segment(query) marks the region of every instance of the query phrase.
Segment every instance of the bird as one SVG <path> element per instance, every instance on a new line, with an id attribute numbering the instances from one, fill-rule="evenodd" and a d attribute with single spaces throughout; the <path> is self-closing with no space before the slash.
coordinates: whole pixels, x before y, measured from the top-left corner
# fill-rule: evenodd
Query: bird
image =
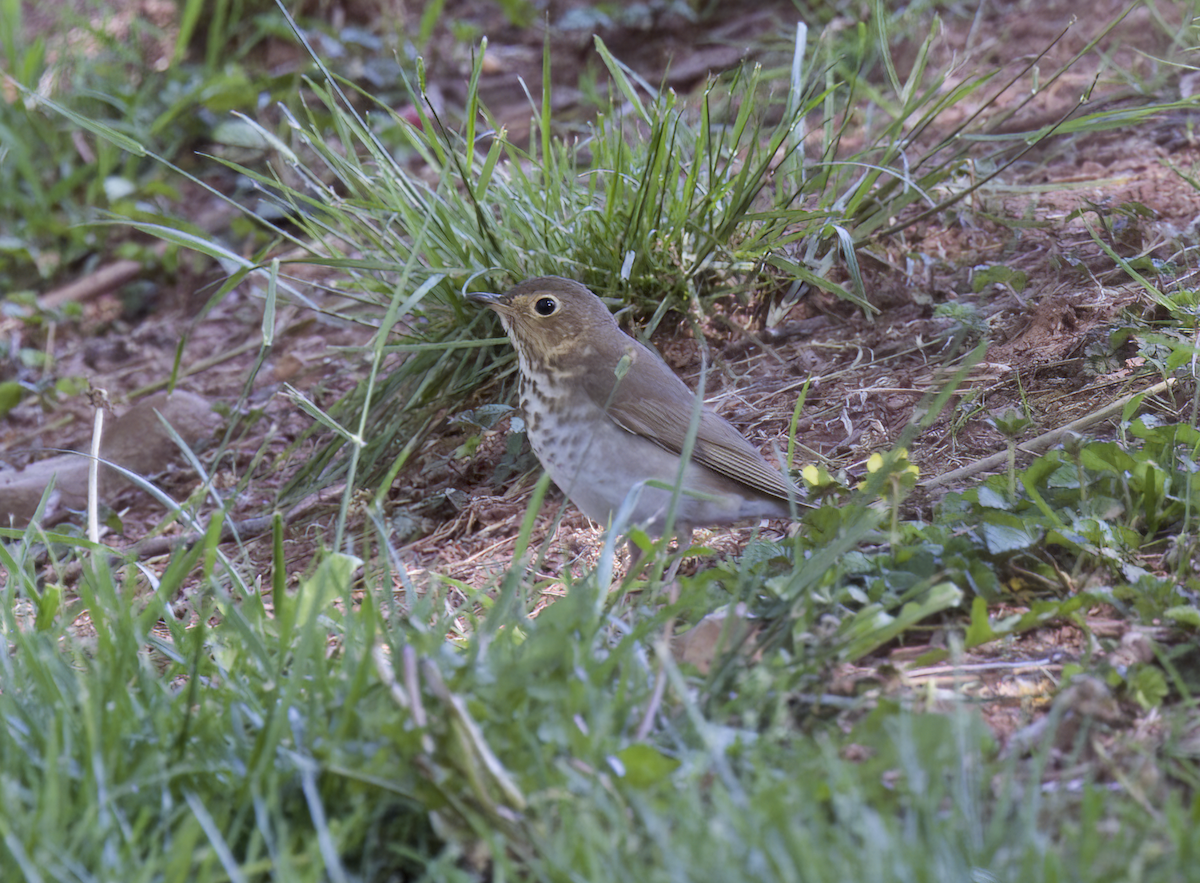
<path id="1" fill-rule="evenodd" d="M 707 406 L 702 406 L 689 461 L 680 476 L 682 457 L 697 406 L 696 395 L 654 351 L 622 330 L 602 300 L 583 284 L 557 275 L 527 279 L 502 294 L 473 292 L 466 297 L 496 312 L 517 354 L 520 410 L 533 451 L 556 485 L 590 519 L 608 525 L 624 508 L 628 513 L 627 524 L 641 526 L 650 536 L 661 536 L 668 530 L 687 538 L 695 528 L 731 525 L 768 518 L 792 517 L 802 492 L 762 456 L 730 423 Z M 668 525 L 674 486 L 680 481 L 673 522 Z"/>

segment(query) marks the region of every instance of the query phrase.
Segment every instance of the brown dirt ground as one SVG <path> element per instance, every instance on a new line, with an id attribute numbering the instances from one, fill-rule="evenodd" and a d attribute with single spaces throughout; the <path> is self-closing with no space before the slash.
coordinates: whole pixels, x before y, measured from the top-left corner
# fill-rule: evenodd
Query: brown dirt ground
<path id="1" fill-rule="evenodd" d="M 941 383 L 938 365 L 952 321 L 933 315 L 939 303 L 969 304 L 978 311 L 991 346 L 948 410 L 910 449 L 925 479 L 999 451 L 1005 443 L 986 418 L 1025 401 L 1036 419 L 1031 435 L 1065 424 L 1157 379 L 1128 352 L 1084 353 L 1120 324 L 1122 314 L 1149 306 L 1140 286 L 1117 273 L 1074 212 L 1089 205 L 1143 204 L 1153 216 L 1127 223 L 1121 243 L 1124 253 L 1162 256 L 1177 232 L 1194 229 L 1200 210 L 1196 192 L 1170 169 L 1200 167 L 1191 121 L 1181 115 L 1150 126 L 1082 138 L 1055 138 L 961 205 L 954 224 L 941 214 L 862 249 L 866 288 L 883 313 L 873 320 L 821 294 L 809 294 L 772 330 L 734 297 L 719 300 L 703 341 L 716 367 L 707 379 L 713 405 L 765 450 L 785 450 L 788 422 L 801 384 L 812 379 L 798 433 L 807 459 L 819 459 L 855 478 L 872 452 L 889 449 L 924 395 Z M 184 387 L 233 408 L 260 342 L 261 298 L 248 284 L 202 313 L 217 272 L 199 261 L 160 286 L 153 310 L 128 316 L 115 292 L 99 292 L 83 303 L 85 320 L 40 342 L 52 351 L 56 374 L 85 376 L 117 398 L 146 390 L 168 376 L 181 333 L 187 332 Z M 1092 101 L 1119 106 L 1141 100 L 1122 69 L 1150 79 L 1168 46 L 1146 7 L 1135 10 L 1100 45 L 1110 56 L 1093 51 L 1031 100 L 1032 74 L 1019 74 L 1034 53 L 1050 47 L 1038 64 L 1042 83 L 1125 5 L 1101 0 L 1068 29 L 1076 3 L 991 2 L 980 19 L 947 14 L 931 67 L 957 59 L 959 77 L 991 64 L 1016 78 L 988 112 L 1014 111 L 1004 128 L 1025 131 L 1065 116 L 1098 75 Z M 352 386 L 366 364 L 351 348 L 367 343 L 371 330 L 289 306 L 278 316 L 276 345 L 242 409 L 257 416 L 210 466 L 218 491 L 235 496 L 234 517 L 251 517 L 271 508 L 276 490 L 317 445 L 301 435 L 311 423 L 281 391 L 289 383 L 324 408 Z M 447 422 L 396 483 L 397 501 L 458 489 L 462 506 L 400 549 L 415 581 L 438 575 L 479 587 L 509 565 L 532 482 L 529 478 L 498 488 L 489 483 L 507 424 L 489 432 L 470 463 L 449 457 L 463 434 Z M 675 18 L 601 29 L 608 46 L 652 82 L 664 81 L 686 95 L 707 75 L 745 60 L 786 61 L 793 24 L 791 3 L 763 3 L 754 13 L 694 24 Z M 965 663 L 1027 662 L 1026 668 L 985 668 L 970 685 L 960 672 L 911 671 L 908 686 L 945 682 L 975 693 L 995 732 L 1005 737 L 1030 720 L 1051 689 L 1063 661 L 1082 654 L 1086 633 L 1070 625 L 1059 625 L 968 654 Z M 537 93 L 543 28 L 510 26 L 488 3 L 450 2 L 446 17 L 476 22 L 490 42 L 484 100 L 516 132 L 528 114 L 518 75 Z M 90 423 L 84 401 L 68 400 L 47 411 L 33 401 L 18 406 L 0 428 L 0 449 L 18 466 L 41 448 L 83 448 Z M 549 598 L 561 591 L 560 575 L 595 563 L 600 529 L 568 506 L 541 563 Z M 441 34 L 429 52 L 431 81 L 451 107 L 465 86 L 466 48 Z M 289 555 L 302 562 L 328 537 L 335 501 L 314 508 L 288 531 Z M 687 332 L 664 325 L 654 343 L 689 381 L 698 373 L 701 346 Z M 554 33 L 554 70 L 573 71 L 594 62 L 590 30 Z M 151 534 L 163 512 L 144 496 L 122 499 L 125 543 Z M 998 262 L 1028 274 L 1024 290 L 998 285 L 973 291 L 972 268 Z M 198 480 L 181 468 L 159 478 L 164 489 L 179 500 L 194 492 Z M 565 126 L 578 125 L 579 95 L 571 85 L 554 92 Z M 720 554 L 732 553 L 751 533 L 719 531 L 700 538 Z M 196 192 L 193 206 L 202 226 L 228 223 L 209 198 Z M 927 646 L 894 646 L 879 660 L 903 668 Z M 537 521 L 534 543 L 547 541 L 558 505 L 547 505 Z M 1097 614 L 1093 630 L 1119 640 L 1128 628 Z M 250 541 L 250 561 L 267 571 L 268 541 Z M 838 675 L 848 688 L 879 669 L 849 667 Z M 895 50 L 901 74 L 916 55 L 916 43 Z M 1159 399 L 1150 405 L 1174 420 L 1180 403 Z M 919 492 L 909 505 L 926 513 L 937 495 Z M 324 4 L 348 21 L 362 13 L 352 5 Z M 582 4 L 551 4 L 551 23 Z M 293 264 L 288 271 L 321 282 L 320 272 Z M 0 318 L 5 335 L 22 333 L 19 324 Z M 246 482 L 246 473 L 260 449 L 266 452 Z M 1169 19 L 1177 7 L 1162 2 L 1159 13 Z M 1167 76 L 1167 91 L 1180 89 L 1178 77 Z M 965 101 L 956 111 L 967 116 L 977 106 Z"/>

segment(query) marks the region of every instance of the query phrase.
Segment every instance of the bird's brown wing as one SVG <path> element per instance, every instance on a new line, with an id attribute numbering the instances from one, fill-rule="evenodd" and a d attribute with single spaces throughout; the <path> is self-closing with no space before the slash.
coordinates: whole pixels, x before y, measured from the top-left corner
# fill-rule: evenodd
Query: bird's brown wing
<path id="1" fill-rule="evenodd" d="M 584 384 L 591 399 L 626 431 L 645 437 L 673 453 L 680 453 L 684 446 L 696 401 L 694 393 L 649 349 L 631 339 L 633 346 L 628 351 L 638 368 L 631 370 L 613 387 L 614 376 L 594 374 L 584 376 Z M 797 498 L 799 491 L 762 457 L 733 426 L 711 410 L 703 408 L 693 451 L 693 459 L 718 473 L 748 486 L 756 491 L 785 501 Z"/>

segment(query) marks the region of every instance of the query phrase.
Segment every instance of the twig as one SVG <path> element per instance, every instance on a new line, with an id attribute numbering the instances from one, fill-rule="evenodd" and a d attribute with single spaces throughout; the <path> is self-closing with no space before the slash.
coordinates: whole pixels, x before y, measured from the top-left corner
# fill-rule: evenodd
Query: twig
<path id="1" fill-rule="evenodd" d="M 94 418 L 87 486 L 87 536 L 90 542 L 99 543 L 98 507 L 99 503 L 99 473 L 101 461 L 101 444 L 104 425 L 104 413 L 109 404 L 107 390 L 100 388 L 94 388 L 89 392 L 94 410 Z"/>
<path id="2" fill-rule="evenodd" d="M 144 269 L 140 261 L 124 259 L 102 267 L 86 276 L 44 294 L 37 300 L 40 309 L 51 309 L 69 302 L 86 300 L 120 287 L 135 278 Z"/>
<path id="3" fill-rule="evenodd" d="M 1008 671 L 1015 673 L 1022 673 L 1027 671 L 1062 670 L 1062 655 L 1057 653 L 1040 659 L 1009 661 L 995 661 L 980 663 L 948 664 L 925 667 L 904 672 L 904 678 L 911 680 L 919 680 L 947 675 L 971 674 L 975 672 Z"/>
<path id="4" fill-rule="evenodd" d="M 1018 450 L 1035 455 L 1046 451 L 1069 433 L 1078 432 L 1120 413 L 1129 402 L 1138 396 L 1153 396 L 1167 391 L 1177 383 L 1173 377 L 1144 390 L 1127 395 L 1094 412 L 1057 429 L 1052 430 L 1018 446 Z M 1004 451 L 919 483 L 922 488 L 931 489 L 948 485 L 981 472 L 999 469 L 1007 462 L 1008 452 Z"/>

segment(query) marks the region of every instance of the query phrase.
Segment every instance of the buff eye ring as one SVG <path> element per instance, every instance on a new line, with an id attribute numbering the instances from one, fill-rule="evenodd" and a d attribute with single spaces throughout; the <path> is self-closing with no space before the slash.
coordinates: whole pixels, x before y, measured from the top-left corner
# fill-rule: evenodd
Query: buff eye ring
<path id="1" fill-rule="evenodd" d="M 547 317 L 555 313 L 558 307 L 558 301 L 551 297 L 545 296 L 540 298 L 535 302 L 534 307 L 535 312 L 540 316 Z"/>

